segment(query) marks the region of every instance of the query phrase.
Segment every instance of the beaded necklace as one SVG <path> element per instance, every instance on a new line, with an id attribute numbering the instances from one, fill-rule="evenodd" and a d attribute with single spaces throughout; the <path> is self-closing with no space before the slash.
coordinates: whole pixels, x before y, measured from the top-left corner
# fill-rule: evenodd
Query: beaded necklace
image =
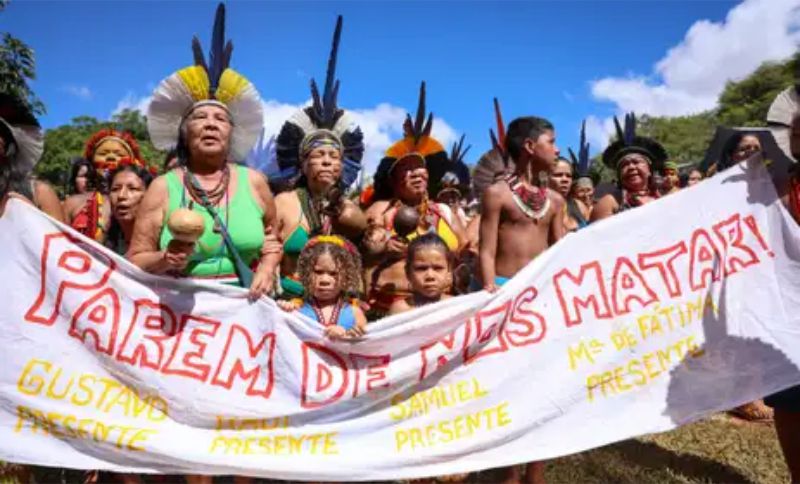
<path id="1" fill-rule="evenodd" d="M 314 297 L 309 297 L 309 303 L 316 316 L 317 320 L 324 326 L 335 326 L 338 322 L 340 313 L 343 306 L 343 298 L 339 297 L 332 311 L 330 320 L 326 320 L 322 310 Z"/>
<path id="2" fill-rule="evenodd" d="M 525 215 L 536 221 L 540 220 L 546 214 L 550 207 L 550 202 L 546 188 L 536 187 L 527 188 L 516 174 L 510 174 L 506 176 L 506 180 L 512 192 L 512 197 L 516 204 Z"/>

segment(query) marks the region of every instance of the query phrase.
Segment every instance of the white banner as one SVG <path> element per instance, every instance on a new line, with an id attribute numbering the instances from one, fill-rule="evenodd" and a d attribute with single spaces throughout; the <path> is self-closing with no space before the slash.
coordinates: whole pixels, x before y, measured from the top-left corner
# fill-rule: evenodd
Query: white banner
<path id="1" fill-rule="evenodd" d="M 666 430 L 800 382 L 800 236 L 762 167 L 738 166 L 692 188 L 572 234 L 532 263 L 494 295 L 477 292 L 370 324 L 366 338 L 355 343 L 326 341 L 317 323 L 281 312 L 269 298 L 249 304 L 242 289 L 206 286 L 141 273 L 124 260 L 74 234 L 19 201 L 10 202 L 0 222 L 2 308 L 0 312 L 0 460 L 51 466 L 136 472 L 240 474 L 286 479 L 369 480 L 448 474 L 552 458 L 639 435 Z"/>

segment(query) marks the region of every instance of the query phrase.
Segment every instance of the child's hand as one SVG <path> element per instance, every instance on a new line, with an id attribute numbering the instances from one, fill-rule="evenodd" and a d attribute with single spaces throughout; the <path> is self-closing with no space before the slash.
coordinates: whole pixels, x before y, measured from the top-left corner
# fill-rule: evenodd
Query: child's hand
<path id="1" fill-rule="evenodd" d="M 284 311 L 288 312 L 292 312 L 300 308 L 300 304 L 295 300 L 277 300 L 276 302 L 279 307 Z"/>
<path id="2" fill-rule="evenodd" d="M 342 339 L 346 338 L 347 334 L 346 330 L 340 326 L 336 325 L 330 326 L 325 328 L 324 333 L 326 337 L 333 339 Z"/>

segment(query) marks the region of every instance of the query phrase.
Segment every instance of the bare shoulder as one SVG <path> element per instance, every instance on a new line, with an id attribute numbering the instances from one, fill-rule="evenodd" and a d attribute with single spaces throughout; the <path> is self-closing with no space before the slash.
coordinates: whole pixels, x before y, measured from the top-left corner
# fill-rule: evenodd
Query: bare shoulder
<path id="1" fill-rule="evenodd" d="M 70 217 L 86 203 L 88 199 L 88 194 L 76 194 L 70 196 L 65 199 L 64 204 L 64 211 L 67 216 Z"/>
<path id="2" fill-rule="evenodd" d="M 548 197 L 556 210 L 560 208 L 563 207 L 566 202 L 564 198 L 561 194 L 554 190 L 548 188 L 547 192 Z"/>
<path id="3" fill-rule="evenodd" d="M 285 191 L 275 195 L 274 199 L 277 206 L 284 206 L 288 204 L 295 204 L 298 200 L 297 193 L 293 190 Z"/>

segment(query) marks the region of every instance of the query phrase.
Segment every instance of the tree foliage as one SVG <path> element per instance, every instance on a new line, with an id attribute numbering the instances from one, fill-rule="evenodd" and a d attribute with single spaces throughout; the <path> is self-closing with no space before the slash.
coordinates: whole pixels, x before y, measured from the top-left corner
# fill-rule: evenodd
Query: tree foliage
<path id="1" fill-rule="evenodd" d="M 769 62 L 763 64 L 746 78 L 735 82 L 729 80 L 720 96 L 717 109 L 689 116 L 669 117 L 653 117 L 644 115 L 640 117 L 637 131 L 641 134 L 652 137 L 664 145 L 672 159 L 680 165 L 694 165 L 701 161 L 713 136 L 717 126 L 739 127 L 744 126 L 765 126 L 767 110 L 778 93 L 793 83 L 797 65 L 800 61 L 800 55 L 781 63 Z M 608 173 L 603 172 L 604 180 Z"/>
<path id="2" fill-rule="evenodd" d="M 46 112 L 43 102 L 38 98 L 29 86 L 29 81 L 35 80 L 36 75 L 35 68 L 35 55 L 33 49 L 7 32 L 2 34 L 2 42 L 0 42 L 0 92 L 12 95 L 26 103 L 33 113 L 40 115 Z M 9 0 L 0 0 L 0 13 L 7 5 Z"/>
<path id="3" fill-rule="evenodd" d="M 778 93 L 793 83 L 795 67 L 798 59 L 796 57 L 789 61 L 781 63 L 765 63 L 749 76 L 741 81 L 737 82 L 728 82 L 719 99 L 719 107 L 717 111 L 718 124 L 729 127 L 742 126 L 765 126 L 767 112 L 772 102 Z"/>
<path id="4" fill-rule="evenodd" d="M 114 115 L 110 121 L 102 121 L 90 116 L 80 116 L 72 119 L 70 124 L 47 130 L 45 137 L 44 153 L 36 168 L 36 172 L 39 177 L 46 179 L 62 190 L 65 189 L 69 173 L 71 160 L 83 155 L 85 143 L 92 134 L 103 128 L 113 128 L 118 130 L 130 132 L 138 141 L 143 158 L 151 165 L 160 166 L 163 158 L 163 153 L 153 147 L 149 139 L 146 123 L 146 119 L 138 110 L 125 110 Z"/>

